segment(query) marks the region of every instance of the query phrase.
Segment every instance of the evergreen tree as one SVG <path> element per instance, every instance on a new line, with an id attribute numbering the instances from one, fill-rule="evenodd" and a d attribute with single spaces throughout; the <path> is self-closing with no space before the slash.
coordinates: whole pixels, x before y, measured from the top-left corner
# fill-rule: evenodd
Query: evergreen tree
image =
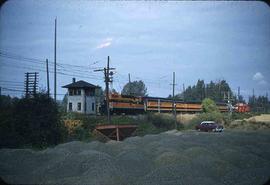
<path id="1" fill-rule="evenodd" d="M 124 95 L 141 96 L 147 96 L 147 89 L 143 81 L 139 80 L 141 81 L 135 81 L 127 83 L 123 88 L 122 92 L 120 93 Z"/>
<path id="2" fill-rule="evenodd" d="M 224 100 L 224 93 L 226 99 L 228 98 L 228 94 L 230 94 L 230 99 L 236 99 L 236 97 L 232 92 L 230 88 L 228 83 L 224 80 L 217 82 L 210 81 L 210 83 L 206 84 L 204 81 L 199 79 L 196 84 L 197 85 L 192 86 L 188 86 L 185 91 L 180 94 L 178 94 L 176 95 L 177 99 L 182 99 L 182 97 L 185 97 L 185 101 L 201 101 L 205 98 L 210 98 L 216 102 L 223 102 Z"/>

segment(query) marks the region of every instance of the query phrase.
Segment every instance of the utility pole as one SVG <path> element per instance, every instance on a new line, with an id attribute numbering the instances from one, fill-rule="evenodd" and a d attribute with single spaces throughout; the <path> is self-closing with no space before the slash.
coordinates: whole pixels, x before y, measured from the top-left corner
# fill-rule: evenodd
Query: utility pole
<path id="1" fill-rule="evenodd" d="M 35 96 L 36 94 L 36 90 L 37 86 L 36 88 L 37 84 L 37 73 L 35 71 L 34 76 L 34 83 L 33 90 L 34 88 L 33 93 Z"/>
<path id="2" fill-rule="evenodd" d="M 207 98 L 207 84 L 204 85 L 205 94 L 205 98 Z"/>
<path id="3" fill-rule="evenodd" d="M 131 92 L 131 84 L 130 73 L 128 73 L 129 81 L 128 88 L 129 86 L 129 95 L 133 94 Z"/>
<path id="4" fill-rule="evenodd" d="M 26 76 L 26 80 L 25 85 L 26 89 L 25 93 L 26 91 L 26 98 L 28 98 L 29 94 L 29 74 L 27 71 Z"/>
<path id="5" fill-rule="evenodd" d="M 253 87 L 252 94 L 253 94 L 252 97 L 253 104 L 255 105 L 255 96 L 254 89 Z"/>
<path id="6" fill-rule="evenodd" d="M 240 103 L 240 85 L 238 88 L 238 103 Z"/>
<path id="7" fill-rule="evenodd" d="M 218 83 L 219 85 L 219 98 L 218 96 L 219 101 L 222 100 L 221 89 L 221 82 L 220 79 Z"/>
<path id="8" fill-rule="evenodd" d="M 38 77 L 38 73 L 36 72 L 31 73 L 27 72 L 26 74 L 25 72 L 25 91 L 26 95 L 25 93 L 26 98 L 35 96 L 37 91 Z"/>
<path id="9" fill-rule="evenodd" d="M 48 98 L 50 96 L 50 92 L 49 83 L 49 74 L 48 63 L 48 59 L 46 59 L 46 65 L 47 79 L 47 90 Z"/>
<path id="10" fill-rule="evenodd" d="M 175 84 L 176 86 L 175 81 L 175 72 L 173 72 L 173 83 L 171 85 L 173 86 L 173 90 L 172 94 L 173 98 L 172 105 L 172 109 L 174 117 L 175 128 L 177 131 L 177 126 L 176 115 L 176 111 L 175 96 Z"/>
<path id="11" fill-rule="evenodd" d="M 233 109 L 231 101 L 231 96 L 230 98 L 231 94 L 230 96 L 230 91 L 227 91 L 227 99 L 226 99 L 225 92 L 224 93 L 224 100 L 226 100 L 227 100 L 227 104 L 229 112 L 229 119 L 231 119 Z"/>
<path id="12" fill-rule="evenodd" d="M 110 68 L 109 65 L 110 58 L 108 55 L 107 62 L 107 68 L 100 69 L 96 70 L 94 70 L 95 72 L 99 71 L 103 71 L 104 72 L 105 82 L 104 80 L 106 88 L 105 90 L 106 92 L 106 100 L 107 110 L 107 114 L 108 124 L 111 124 L 110 108 L 109 105 L 109 82 L 112 82 L 112 79 L 109 77 L 113 75 L 113 72 L 111 71 L 110 73 L 110 69 L 111 70 L 115 70 L 115 68 Z"/>
<path id="13" fill-rule="evenodd" d="M 57 89 L 56 84 L 56 39 L 57 33 L 56 35 L 57 31 L 57 18 L 55 18 L 55 28 L 54 43 L 54 99 L 56 102 L 56 92 L 57 94 L 56 87 Z"/>
<path id="14" fill-rule="evenodd" d="M 268 110 L 269 101 L 268 98 L 268 92 L 266 92 L 266 109 L 265 111 L 267 114 Z M 1 86 L 0 88 L 0 96 L 1 94 Z"/>
<path id="15" fill-rule="evenodd" d="M 110 83 L 109 74 L 109 57 L 108 55 L 107 62 L 107 69 L 105 69 L 105 74 L 106 90 L 106 97 L 107 105 L 107 109 L 108 123 L 111 124 L 110 110 L 109 103 L 109 81 Z"/>
<path id="16" fill-rule="evenodd" d="M 252 93 L 253 95 L 252 96 L 253 106 L 256 112 L 257 111 L 258 113 L 258 107 L 256 102 L 255 104 L 255 95 L 254 88 L 252 89 Z"/>
<path id="17" fill-rule="evenodd" d="M 185 101 L 185 84 L 183 82 L 183 101 Z"/>

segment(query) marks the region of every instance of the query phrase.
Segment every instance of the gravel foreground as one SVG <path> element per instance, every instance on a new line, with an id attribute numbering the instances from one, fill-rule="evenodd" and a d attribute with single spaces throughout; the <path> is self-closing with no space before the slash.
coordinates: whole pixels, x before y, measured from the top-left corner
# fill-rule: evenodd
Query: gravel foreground
<path id="1" fill-rule="evenodd" d="M 131 137 L 122 142 L 111 141 L 107 143 L 94 142 L 86 143 L 76 141 L 59 145 L 42 151 L 36 151 L 28 149 L 0 149 L 0 175 L 3 180 L 9 183 L 18 184 L 79 184 L 102 185 L 211 185 L 260 185 L 265 183 L 270 177 L 270 131 L 243 131 L 239 132 L 233 131 L 226 131 L 222 133 L 207 133 L 191 131 L 180 132 L 174 130 L 156 135 L 149 135 L 142 137 Z"/>

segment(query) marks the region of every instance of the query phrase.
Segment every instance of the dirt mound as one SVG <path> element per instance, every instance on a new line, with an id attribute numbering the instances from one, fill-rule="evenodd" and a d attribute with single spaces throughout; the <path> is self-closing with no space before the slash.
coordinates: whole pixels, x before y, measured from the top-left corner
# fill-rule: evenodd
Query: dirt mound
<path id="1" fill-rule="evenodd" d="M 107 143 L 94 142 L 86 143 L 76 141 L 59 145 L 42 151 L 35 151 L 27 149 L 0 149 L 0 177 L 9 183 L 18 184 L 80 184 L 103 185 L 127 184 L 136 185 L 152 184 L 155 185 L 196 184 L 209 185 L 246 184 L 262 184 L 267 181 L 270 176 L 270 132 L 264 131 L 247 131 L 243 132 L 235 131 L 229 131 L 222 133 L 204 133 L 191 131 L 183 132 L 172 131 L 167 132 L 156 135 L 147 135 L 143 137 L 137 137 L 129 138 L 122 142 L 111 141 Z"/>
<path id="2" fill-rule="evenodd" d="M 261 122 L 270 123 L 270 114 L 262 114 L 258 116 L 254 116 L 244 120 L 248 122 L 254 122 L 252 123 L 257 122 Z"/>

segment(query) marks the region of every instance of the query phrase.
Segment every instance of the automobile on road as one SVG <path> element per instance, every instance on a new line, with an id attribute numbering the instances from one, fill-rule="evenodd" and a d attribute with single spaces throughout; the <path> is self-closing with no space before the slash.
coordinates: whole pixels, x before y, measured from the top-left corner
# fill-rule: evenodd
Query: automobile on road
<path id="1" fill-rule="evenodd" d="M 223 126 L 213 121 L 204 121 L 199 124 L 195 126 L 196 130 L 201 131 L 210 132 L 208 131 L 217 132 L 222 132 L 224 130 Z"/>

